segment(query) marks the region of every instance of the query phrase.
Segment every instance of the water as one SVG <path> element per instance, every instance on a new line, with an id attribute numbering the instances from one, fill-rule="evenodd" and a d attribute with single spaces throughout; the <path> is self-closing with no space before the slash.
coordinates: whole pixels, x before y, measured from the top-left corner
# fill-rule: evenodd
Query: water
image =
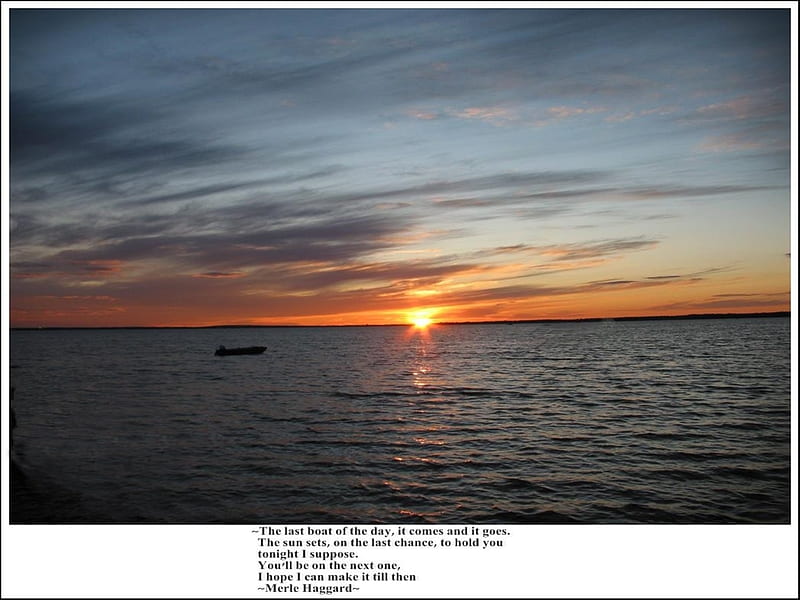
<path id="1" fill-rule="evenodd" d="M 12 486 L 12 522 L 41 523 L 663 523 L 789 523 L 790 386 L 790 327 L 788 318 L 437 326 L 423 332 L 401 327 L 13 331 L 10 341 L 16 423 L 14 451 L 21 469 Z M 268 345 L 263 356 L 214 357 L 218 346 Z"/>

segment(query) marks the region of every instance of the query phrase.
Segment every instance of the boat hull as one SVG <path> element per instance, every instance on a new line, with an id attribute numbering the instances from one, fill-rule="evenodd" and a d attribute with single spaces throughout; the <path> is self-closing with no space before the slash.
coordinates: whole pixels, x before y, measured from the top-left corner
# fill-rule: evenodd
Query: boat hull
<path id="1" fill-rule="evenodd" d="M 253 347 L 233 348 L 218 348 L 215 352 L 216 356 L 245 355 L 262 354 L 266 349 L 266 347 L 258 346 L 251 346 Z"/>

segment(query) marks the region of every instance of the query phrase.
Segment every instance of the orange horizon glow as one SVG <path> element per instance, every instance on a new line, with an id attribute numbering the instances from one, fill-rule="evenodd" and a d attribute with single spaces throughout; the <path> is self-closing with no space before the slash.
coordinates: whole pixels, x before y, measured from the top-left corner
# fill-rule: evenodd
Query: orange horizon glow
<path id="1" fill-rule="evenodd" d="M 354 312 L 337 314 L 285 315 L 269 317 L 243 317 L 230 313 L 218 314 L 190 308 L 179 311 L 163 311 L 156 308 L 105 310 L 92 306 L 77 306 L 67 301 L 60 309 L 56 306 L 30 311 L 10 310 L 10 327 L 16 328 L 63 327 L 170 327 L 249 326 L 354 326 L 377 325 L 409 325 L 417 330 L 423 331 L 432 325 L 444 323 L 474 323 L 504 321 L 607 319 L 631 317 L 649 317 L 718 314 L 738 314 L 790 312 L 790 305 L 788 300 L 769 303 L 743 303 L 739 305 L 656 307 L 638 307 L 635 302 L 601 302 L 594 299 L 595 310 L 589 310 L 577 303 L 563 303 L 553 298 L 550 303 L 538 298 L 539 309 L 496 310 L 496 307 L 477 304 L 447 307 L 437 313 L 436 318 L 419 312 L 399 313 L 395 310 Z"/>
<path id="2" fill-rule="evenodd" d="M 249 326 L 320 326 L 409 325 L 420 332 L 437 323 L 472 323 L 506 321 L 604 319 L 638 317 L 785 312 L 790 311 L 790 279 L 776 270 L 758 279 L 714 272 L 702 278 L 689 275 L 632 279 L 577 279 L 585 271 L 571 266 L 562 274 L 554 275 L 552 283 L 542 285 L 539 278 L 526 285 L 504 286 L 501 281 L 476 279 L 473 270 L 462 270 L 463 276 L 455 275 L 432 286 L 430 282 L 384 281 L 379 287 L 349 290 L 311 289 L 292 294 L 269 291 L 254 293 L 246 277 L 207 277 L 179 276 L 173 279 L 113 281 L 121 275 L 112 272 L 101 279 L 51 272 L 46 278 L 55 291 L 59 285 L 61 293 L 33 293 L 39 281 L 12 275 L 10 325 L 17 328 L 60 327 L 168 327 Z M 420 308 L 420 295 L 433 303 Z M 138 290 L 136 295 L 127 297 L 128 286 Z"/>
<path id="3" fill-rule="evenodd" d="M 730 12 L 724 20 L 705 13 L 618 11 L 612 19 L 577 10 L 568 35 L 550 38 L 554 17 L 547 11 L 521 9 L 484 14 L 453 11 L 418 11 L 386 24 L 369 11 L 342 12 L 332 21 L 316 11 L 192 12 L 190 28 L 177 13 L 165 20 L 158 11 L 126 11 L 124 29 L 113 10 L 67 20 L 50 10 L 14 12 L 9 105 L 9 151 L 2 156 L 11 181 L 3 203 L 10 327 L 407 326 L 414 335 L 441 324 L 789 312 L 796 255 L 790 97 L 790 27 L 783 11 Z M 153 67 L 152 44 L 173 52 L 174 78 Z M 386 52 L 386 40 L 414 40 L 427 54 Z M 544 37 L 552 52 L 534 56 L 518 41 Z M 620 32 L 651 29 L 660 35 L 631 35 L 629 45 L 618 44 Z M 207 31 L 217 31 L 214 62 L 210 64 Z M 289 65 L 304 77 L 284 77 L 281 65 Z M 458 66 L 469 65 L 475 77 L 463 77 Z M 475 42 L 452 45 L 449 38 Z"/>
<path id="4" fill-rule="evenodd" d="M 692 274 L 622 279 L 597 279 L 577 267 L 555 276 L 546 286 L 537 278 L 527 284 L 503 285 L 500 281 L 475 279 L 471 270 L 462 277 L 455 275 L 432 286 L 430 282 L 384 281 L 371 288 L 347 290 L 310 289 L 289 295 L 278 290 L 253 291 L 248 277 L 220 278 L 183 276 L 138 281 L 134 278 L 123 279 L 116 271 L 102 276 L 54 272 L 35 280 L 11 273 L 10 327 L 200 327 L 225 325 L 268 326 L 332 326 L 409 324 L 420 330 L 434 323 L 543 320 L 570 320 L 632 317 L 789 312 L 791 282 L 783 263 L 761 277 L 744 277 L 737 273 L 711 272 L 700 278 Z M 421 307 L 419 289 L 425 290 L 429 305 Z"/>
<path id="5" fill-rule="evenodd" d="M 434 312 L 430 309 L 425 310 L 418 310 L 411 313 L 407 317 L 407 321 L 411 323 L 416 329 L 425 329 L 434 322 L 431 316 Z"/>
<path id="6" fill-rule="evenodd" d="M 543 320 L 570 320 L 633 317 L 782 312 L 790 311 L 790 282 L 788 276 L 775 265 L 765 276 L 748 278 L 735 273 L 710 273 L 704 277 L 684 276 L 600 279 L 580 268 L 569 268 L 546 284 L 539 277 L 526 284 L 504 285 L 501 280 L 480 280 L 471 269 L 432 285 L 430 281 L 384 281 L 361 290 L 309 289 L 292 294 L 253 288 L 248 276 L 234 278 L 181 276 L 138 281 L 115 272 L 98 276 L 56 272 L 35 280 L 11 274 L 10 325 L 17 328 L 60 327 L 200 327 L 230 325 L 257 326 L 317 326 L 410 325 L 419 331 L 435 323 Z M 429 305 L 420 307 L 420 290 L 425 290 Z"/>

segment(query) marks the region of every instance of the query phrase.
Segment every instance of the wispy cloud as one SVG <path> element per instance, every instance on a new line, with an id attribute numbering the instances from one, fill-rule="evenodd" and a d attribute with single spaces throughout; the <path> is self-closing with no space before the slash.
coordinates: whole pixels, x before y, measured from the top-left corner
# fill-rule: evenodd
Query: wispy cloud
<path id="1" fill-rule="evenodd" d="M 764 147 L 763 142 L 754 139 L 750 139 L 740 134 L 731 134 L 727 135 L 713 137 L 705 141 L 698 146 L 698 150 L 709 152 L 729 152 L 758 150 Z"/>
<path id="2" fill-rule="evenodd" d="M 604 107 L 587 107 L 565 106 L 554 106 L 547 109 L 548 114 L 557 119 L 564 119 L 573 117 L 593 114 L 607 112 L 608 109 Z"/>
<path id="3" fill-rule="evenodd" d="M 451 114 L 456 117 L 463 119 L 484 121 L 496 125 L 500 125 L 507 124 L 512 121 L 518 120 L 519 117 L 511 110 L 507 108 L 498 106 L 484 106 L 482 107 L 469 107 Z"/>
<path id="4" fill-rule="evenodd" d="M 239 278 L 244 276 L 244 273 L 236 271 L 237 272 L 220 272 L 216 271 L 214 272 L 210 272 L 200 273 L 192 275 L 192 277 L 201 278 L 213 279 L 228 278 Z"/>
<path id="5" fill-rule="evenodd" d="M 763 92 L 758 96 L 741 96 L 725 101 L 701 106 L 696 111 L 694 117 L 698 119 L 732 120 L 748 120 L 756 118 L 782 116 L 786 113 L 788 98 L 778 96 L 773 89 L 765 93 Z"/>
<path id="6" fill-rule="evenodd" d="M 660 310 L 701 311 L 723 311 L 727 310 L 740 311 L 744 309 L 750 311 L 762 310 L 769 311 L 788 310 L 789 291 L 776 293 L 728 294 L 720 294 L 712 295 L 699 299 L 663 304 L 653 308 Z"/>
<path id="7" fill-rule="evenodd" d="M 142 106 L 128 99 L 116 99 L 115 103 L 104 99 L 65 99 L 22 90 L 11 92 L 11 144 L 14 149 L 12 164 L 14 169 L 24 173 L 46 169 L 73 176 L 92 177 L 140 177 L 211 165 L 241 157 L 244 149 L 206 139 L 198 135 L 165 134 L 163 130 L 170 118 L 166 109 Z"/>
<path id="8" fill-rule="evenodd" d="M 529 254 L 537 254 L 555 261 L 567 261 L 571 260 L 602 257 L 627 252 L 652 248 L 657 245 L 658 240 L 639 239 L 617 239 L 592 241 L 577 243 L 538 245 L 520 244 L 497 247 L 491 250 L 491 254 L 499 255 L 524 253 Z"/>
<path id="9" fill-rule="evenodd" d="M 726 256 L 755 281 L 788 266 L 754 261 L 747 248 L 760 248 L 764 257 L 783 255 L 788 243 L 783 213 L 788 211 L 789 46 L 786 11 L 600 10 L 56 10 L 12 11 L 10 119 L 12 305 L 15 322 L 159 323 L 287 319 L 345 320 L 430 302 L 473 316 L 540 309 L 576 311 L 581 294 L 643 294 L 651 288 L 683 290 L 723 274 L 691 264 L 707 256 Z M 748 302 L 759 297 L 695 297 L 696 302 Z M 729 235 L 707 236 L 722 223 Z M 755 213 L 764 223 L 748 228 Z"/>

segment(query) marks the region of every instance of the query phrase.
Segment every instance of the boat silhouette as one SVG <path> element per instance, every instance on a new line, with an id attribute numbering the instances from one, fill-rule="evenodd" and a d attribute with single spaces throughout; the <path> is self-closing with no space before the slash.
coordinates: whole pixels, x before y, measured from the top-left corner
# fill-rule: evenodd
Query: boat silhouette
<path id="1" fill-rule="evenodd" d="M 260 346 L 256 346 L 233 348 L 227 348 L 221 344 L 215 351 L 215 356 L 243 355 L 262 354 L 266 349 L 266 347 Z"/>

